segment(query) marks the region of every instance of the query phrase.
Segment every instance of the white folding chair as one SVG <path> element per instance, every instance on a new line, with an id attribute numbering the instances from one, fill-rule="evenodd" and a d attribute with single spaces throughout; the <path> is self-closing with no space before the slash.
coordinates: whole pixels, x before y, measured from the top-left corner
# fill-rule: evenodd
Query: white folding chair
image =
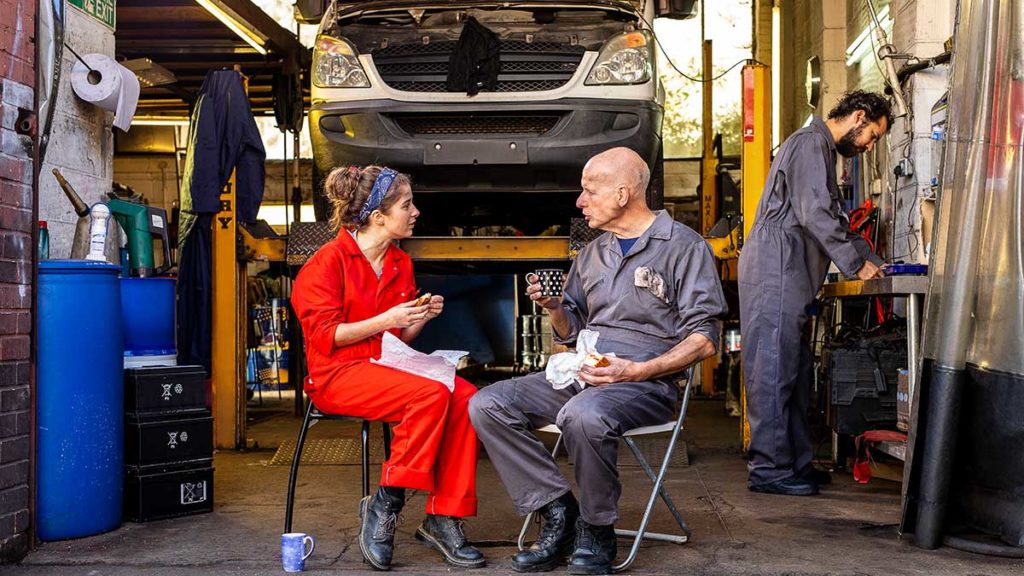
<path id="1" fill-rule="evenodd" d="M 684 544 L 690 539 L 691 532 L 663 485 L 671 458 L 674 452 L 686 416 L 693 371 L 692 367 L 686 377 L 680 409 L 676 419 L 663 424 L 632 429 L 623 434 L 622 439 L 630 449 L 639 464 L 654 485 L 640 523 L 638 530 L 615 529 L 616 535 L 632 537 L 633 541 L 629 554 L 624 561 L 613 567 L 613 572 L 621 572 L 630 567 L 637 557 L 641 541 L 645 539 Z M 670 439 L 664 455 L 657 476 L 634 441 L 633 437 L 664 433 L 671 432 Z M 659 496 L 666 505 L 682 531 L 681 535 L 650 532 L 646 531 L 654 505 Z M 555 458 L 562 444 L 561 431 L 556 425 L 552 424 L 534 430 L 538 432 L 552 433 L 558 435 L 552 454 Z M 534 515 L 532 512 L 525 519 L 517 542 L 519 550 L 526 550 L 526 535 Z"/>

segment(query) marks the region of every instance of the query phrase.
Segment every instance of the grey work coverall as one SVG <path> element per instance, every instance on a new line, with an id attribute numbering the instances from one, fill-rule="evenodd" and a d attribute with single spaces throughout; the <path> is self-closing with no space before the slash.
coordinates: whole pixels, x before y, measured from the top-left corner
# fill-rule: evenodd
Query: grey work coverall
<path id="1" fill-rule="evenodd" d="M 555 422 L 562 429 L 566 448 L 573 459 L 584 521 L 597 525 L 613 524 L 618 518 L 617 502 L 621 492 L 617 469 L 618 437 L 631 428 L 662 423 L 672 419 L 678 391 L 674 382 L 667 379 L 644 382 L 625 382 L 597 387 L 554 389 L 542 372 L 502 381 L 481 389 L 470 401 L 470 418 L 519 514 L 526 515 L 569 491 L 570 485 L 532 430 Z M 583 327 L 600 333 L 596 350 L 636 361 L 645 361 L 665 353 L 692 333 L 702 333 L 717 346 L 721 327 L 718 317 L 727 310 L 712 252 L 699 235 L 659 210 L 654 222 L 624 257 L 615 236 L 607 232 L 590 243 L 571 266 L 561 303 L 570 320 L 570 331 L 559 343 L 573 343 Z"/>
<path id="2" fill-rule="evenodd" d="M 807 418 L 812 381 L 813 359 L 807 332 L 808 310 L 825 279 L 830 261 L 834 261 L 842 273 L 853 278 L 868 258 L 879 265 L 882 261 L 870 251 L 868 243 L 849 229 L 848 218 L 843 209 L 836 176 L 837 149 L 827 125 L 817 117 L 810 125 L 799 130 L 783 143 L 768 175 L 753 227 L 741 251 L 738 274 L 744 372 L 751 437 L 748 468 L 751 487 L 809 473 L 814 451 Z"/>

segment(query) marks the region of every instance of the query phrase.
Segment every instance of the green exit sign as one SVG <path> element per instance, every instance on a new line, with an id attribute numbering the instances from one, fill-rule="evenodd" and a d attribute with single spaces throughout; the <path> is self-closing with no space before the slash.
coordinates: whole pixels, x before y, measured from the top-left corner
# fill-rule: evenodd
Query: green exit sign
<path id="1" fill-rule="evenodd" d="M 113 29 L 115 26 L 115 10 L 116 0 L 68 0 L 69 3 Z"/>

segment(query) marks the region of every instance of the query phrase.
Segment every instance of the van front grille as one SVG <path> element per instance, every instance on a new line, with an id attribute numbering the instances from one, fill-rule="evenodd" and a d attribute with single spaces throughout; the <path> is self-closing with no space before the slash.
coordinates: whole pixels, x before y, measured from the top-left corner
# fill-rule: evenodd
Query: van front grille
<path id="1" fill-rule="evenodd" d="M 580 46 L 547 42 L 501 41 L 500 50 L 501 67 L 499 72 L 497 92 L 526 92 L 552 90 L 565 85 L 576 72 L 585 50 Z M 371 54 L 378 73 L 388 86 L 397 90 L 416 92 L 445 92 L 449 60 L 456 45 L 456 41 L 439 41 L 427 43 L 402 44 L 374 50 Z"/>
<path id="2" fill-rule="evenodd" d="M 411 136 L 459 136 L 464 135 L 537 136 L 545 134 L 556 126 L 560 118 L 559 114 L 544 114 L 528 113 L 520 114 L 507 113 L 503 114 L 452 114 L 443 116 L 410 114 L 394 114 L 389 116 L 399 128 Z"/>

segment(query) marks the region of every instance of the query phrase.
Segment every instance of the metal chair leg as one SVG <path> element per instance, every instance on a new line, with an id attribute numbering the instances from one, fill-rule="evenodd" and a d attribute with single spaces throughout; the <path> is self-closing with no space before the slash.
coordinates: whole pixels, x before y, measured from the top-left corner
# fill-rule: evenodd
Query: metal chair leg
<path id="1" fill-rule="evenodd" d="M 382 422 L 383 437 L 384 445 L 384 450 L 385 460 L 389 460 L 391 456 L 391 432 L 389 424 L 386 422 Z"/>
<path id="2" fill-rule="evenodd" d="M 525 518 L 517 540 L 517 548 L 520 552 L 526 549 L 526 535 L 529 529 L 530 524 L 535 516 L 535 512 L 530 512 Z"/>
<path id="3" fill-rule="evenodd" d="M 634 535 L 634 540 L 627 558 L 621 563 L 613 567 L 613 572 L 617 573 L 628 569 L 636 559 L 643 538 L 655 503 L 660 493 L 664 493 L 662 485 L 684 421 L 688 406 L 690 386 L 690 379 L 688 378 L 684 389 L 682 405 L 678 419 L 663 459 L 639 527 L 635 534 L 629 534 L 633 531 L 621 531 L 626 535 Z M 671 541 L 681 544 L 686 542 L 690 536 L 688 528 L 684 528 L 685 536 L 676 537 Z M 645 466 L 646 462 L 642 457 L 632 442 L 628 442 L 635 455 L 639 455 L 642 461 L 640 465 Z M 647 538 L 663 540 L 663 538 L 655 538 L 655 534 L 648 534 Z M 649 466 L 644 470 L 650 476 Z M 676 511 L 676 520 L 681 520 Z M 671 535 L 662 535 L 658 534 L 671 539 Z"/>
<path id="4" fill-rule="evenodd" d="M 525 518 L 517 540 L 517 545 L 519 552 L 526 549 L 525 541 L 529 526 L 535 515 L 535 512 L 530 512 Z M 562 434 L 559 434 L 556 440 L 556 442 L 551 453 L 552 459 L 557 458 L 557 455 L 562 445 Z"/>
<path id="5" fill-rule="evenodd" d="M 254 384 L 258 401 L 258 406 L 263 407 L 261 379 L 259 373 L 259 358 L 257 349 L 249 349 L 247 355 L 251 357 L 255 381 Z M 248 365 L 248 358 L 247 363 Z"/>
<path id="6" fill-rule="evenodd" d="M 687 412 L 691 387 L 693 369 L 691 369 L 685 384 L 680 410 L 661 464 L 657 476 L 631 437 L 626 436 L 622 437 L 647 476 L 654 484 L 637 531 L 619 529 L 615 530 L 616 535 L 632 537 L 633 541 L 630 551 L 626 559 L 612 569 L 616 574 L 629 568 L 636 559 L 642 539 L 665 541 L 680 544 L 686 543 L 692 535 L 690 530 L 664 486 L 664 482 L 670 461 L 675 449 Z M 666 504 L 684 535 L 663 534 L 646 531 L 654 505 L 659 497 Z M 531 513 L 526 516 L 518 537 L 517 546 L 520 551 L 525 550 L 526 533 L 536 513 Z M 551 457 L 556 456 L 562 442 L 562 435 L 559 434 Z"/>
<path id="7" fill-rule="evenodd" d="M 623 438 L 627 444 L 637 461 L 652 483 L 657 486 L 657 491 L 662 500 L 673 515 L 684 534 L 688 538 L 692 533 L 683 519 L 670 495 L 665 489 L 663 484 L 657 484 L 657 478 L 645 457 L 644 457 L 635 443 L 631 438 Z M 678 541 L 679 536 L 668 535 L 668 538 L 659 538 L 660 534 L 656 533 L 647 533 L 646 537 L 650 539 L 668 541 L 682 544 L 687 540 Z M 625 535 L 634 535 L 635 531 L 620 530 L 616 532 L 629 533 Z"/>
<path id="8" fill-rule="evenodd" d="M 284 533 L 290 533 L 292 526 L 294 499 L 299 465 L 304 444 L 310 424 L 311 415 L 313 408 L 312 402 L 310 402 L 305 414 L 301 431 L 296 445 L 290 470 L 288 490 L 286 505 L 286 516 L 285 520 Z"/>
<path id="9" fill-rule="evenodd" d="M 369 470 L 369 421 L 363 420 L 361 426 L 362 465 L 362 483 L 363 497 L 370 495 Z"/>

